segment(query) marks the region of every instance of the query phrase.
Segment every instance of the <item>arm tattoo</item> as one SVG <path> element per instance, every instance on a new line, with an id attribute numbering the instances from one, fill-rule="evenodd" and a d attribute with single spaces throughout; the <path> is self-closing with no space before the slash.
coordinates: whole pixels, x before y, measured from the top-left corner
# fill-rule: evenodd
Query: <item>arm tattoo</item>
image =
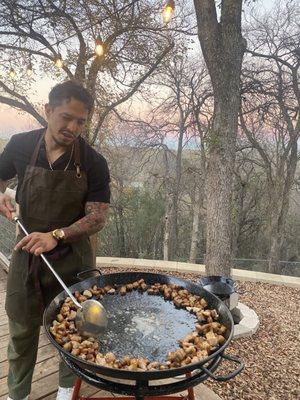
<path id="1" fill-rule="evenodd" d="M 109 204 L 101 202 L 87 202 L 85 206 L 85 216 L 68 227 L 62 228 L 65 234 L 65 238 L 66 242 L 73 242 L 78 240 L 82 238 L 90 236 L 101 230 L 105 224 L 109 208 Z"/>

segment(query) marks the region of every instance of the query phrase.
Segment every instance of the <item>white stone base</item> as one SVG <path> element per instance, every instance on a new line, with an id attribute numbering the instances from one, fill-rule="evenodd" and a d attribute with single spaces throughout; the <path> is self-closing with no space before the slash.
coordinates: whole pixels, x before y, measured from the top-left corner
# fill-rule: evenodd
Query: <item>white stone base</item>
<path id="1" fill-rule="evenodd" d="M 97 267 L 130 267 L 133 271 L 134 269 L 149 268 L 159 271 L 161 270 L 182 272 L 200 274 L 205 276 L 205 265 L 171 261 L 140 259 L 108 257 L 97 257 Z M 254 281 L 280 285 L 287 285 L 285 286 L 300 288 L 300 278 L 298 277 L 280 275 L 244 270 L 232 269 L 232 278 L 236 280 L 247 281 Z"/>
<path id="2" fill-rule="evenodd" d="M 194 387 L 195 396 L 195 400 L 221 400 L 221 398 L 209 388 L 203 384 L 199 384 L 201 385 L 197 386 L 197 391 Z"/>
<path id="3" fill-rule="evenodd" d="M 234 325 L 234 332 L 233 337 L 236 338 L 247 337 L 251 336 L 256 333 L 259 327 L 259 319 L 257 315 L 254 310 L 243 304 L 242 303 L 238 303 L 237 307 L 231 311 L 234 319 L 238 319 L 239 323 Z"/>

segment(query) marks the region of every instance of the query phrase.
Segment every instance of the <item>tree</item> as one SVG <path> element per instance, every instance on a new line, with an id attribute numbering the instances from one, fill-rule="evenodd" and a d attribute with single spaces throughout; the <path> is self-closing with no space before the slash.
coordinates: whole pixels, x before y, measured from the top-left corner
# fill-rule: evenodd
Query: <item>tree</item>
<path id="1" fill-rule="evenodd" d="M 279 263 L 285 228 L 289 207 L 290 193 L 295 181 L 295 176 L 298 158 L 298 141 L 300 133 L 300 119 L 299 115 L 300 101 L 300 92 L 298 76 L 300 63 L 299 38 L 299 27 L 295 18 L 299 14 L 300 8 L 293 0 L 284 4 L 280 3 L 265 18 L 255 14 L 254 23 L 249 28 L 249 47 L 248 51 L 251 55 L 260 60 L 259 67 L 249 60 L 246 64 L 244 73 L 245 81 L 243 109 L 245 114 L 241 114 L 242 127 L 249 141 L 259 155 L 266 174 L 269 210 L 268 221 L 268 227 L 270 244 L 269 259 L 269 273 L 279 272 Z"/>
<path id="2" fill-rule="evenodd" d="M 207 213 L 206 272 L 210 275 L 230 275 L 231 269 L 231 243 L 232 221 L 232 190 L 237 131 L 238 125 L 238 117 L 240 106 L 240 79 L 243 56 L 246 46 L 241 30 L 242 0 L 221 0 L 220 5 L 220 19 L 218 20 L 215 0 L 194 0 L 198 29 L 198 34 L 203 54 L 211 79 L 214 97 L 214 112 L 212 124 L 208 137 L 208 149 L 206 187 L 207 199 Z"/>
<path id="3" fill-rule="evenodd" d="M 266 218 L 266 202 L 265 189 L 266 181 L 264 171 L 260 163 L 259 156 L 255 150 L 249 144 L 244 138 L 239 138 L 238 143 L 238 149 L 236 157 L 234 184 L 233 217 L 232 251 L 235 258 L 239 257 L 254 258 L 261 256 L 260 252 L 265 235 L 264 222 Z"/>
<path id="4" fill-rule="evenodd" d="M 34 68 L 36 73 L 56 76 L 57 80 L 68 78 L 84 84 L 96 98 L 96 104 L 88 125 L 87 138 L 93 144 L 99 137 L 99 131 L 108 114 L 115 108 L 130 98 L 157 67 L 173 46 L 173 42 L 167 28 L 161 23 L 159 3 L 148 1 L 131 1 L 113 2 L 89 0 L 85 1 L 75 0 L 71 2 L 64 0 L 0 0 L 0 32 L 1 64 L 6 74 L 10 74 L 10 79 L 0 80 L 0 102 L 4 103 L 30 114 L 42 125 L 47 124 L 38 106 L 30 101 L 31 80 L 26 76 L 26 67 Z M 94 48 L 96 39 L 103 40 L 104 55 L 95 57 Z M 63 62 L 59 75 L 54 63 L 59 61 Z M 19 75 L 18 81 L 13 79 L 14 73 Z"/>
<path id="5" fill-rule="evenodd" d="M 169 129 L 168 134 L 177 144 L 176 151 L 164 151 L 164 156 L 166 175 L 165 183 L 166 199 L 165 231 L 164 242 L 164 260 L 173 259 L 178 256 L 179 247 L 178 236 L 178 218 L 180 202 L 183 195 L 182 186 L 182 177 L 183 173 L 182 154 L 187 141 L 190 136 L 195 133 L 193 120 L 195 107 L 195 101 L 197 104 L 198 116 L 203 105 L 211 95 L 210 87 L 207 84 L 207 72 L 204 66 L 194 60 L 189 60 L 183 47 L 177 46 L 170 62 L 164 62 L 161 68 L 157 72 L 157 76 L 160 80 L 156 84 L 166 90 L 166 98 L 157 110 L 163 119 L 167 117 Z M 197 204 L 200 204 L 200 198 L 197 194 Z M 195 219 L 194 229 L 197 230 L 197 224 Z M 198 183 L 195 190 L 199 193 Z"/>
<path id="6" fill-rule="evenodd" d="M 90 114 L 87 122 L 86 137 L 90 144 L 103 141 L 102 128 L 107 117 L 111 111 L 129 99 L 137 92 L 144 81 L 150 76 L 173 46 L 173 40 L 166 26 L 162 26 L 158 3 L 150 1 L 126 0 L 119 2 L 113 2 L 90 0 L 85 1 L 75 0 L 71 2 L 64 0 L 0 0 L 0 46 L 1 50 L 0 61 L 10 80 L 0 80 L 0 102 L 30 114 L 43 126 L 47 125 L 40 108 L 30 101 L 31 82 L 28 78 L 16 81 L 13 78 L 17 72 L 23 79 L 27 72 L 32 70 L 32 66 L 42 74 L 47 73 L 55 75 L 55 64 L 60 66 L 63 73 L 58 79 L 65 78 L 72 79 L 86 86 L 95 99 L 95 106 Z M 95 44 L 98 44 L 98 55 L 95 57 Z"/>
<path id="7" fill-rule="evenodd" d="M 178 222 L 178 215 L 183 211 L 180 207 L 186 193 L 183 189 L 182 180 L 184 174 L 182 157 L 184 149 L 191 138 L 197 136 L 202 123 L 200 118 L 203 107 L 212 95 L 210 83 L 207 77 L 207 71 L 203 63 L 188 56 L 188 41 L 184 38 L 180 38 L 172 50 L 144 86 L 142 93 L 144 102 L 147 102 L 149 113 L 141 118 L 132 119 L 131 112 L 117 114 L 120 120 L 134 126 L 138 132 L 136 136 L 139 147 L 147 146 L 151 148 L 155 147 L 161 149 L 163 170 L 153 172 L 158 180 L 163 182 L 165 202 L 164 233 L 163 246 L 164 260 L 170 260 L 177 259 L 181 250 L 179 241 Z M 198 191 L 198 187 L 202 182 L 195 182 L 194 189 Z M 193 206 L 195 210 L 200 206 L 197 200 Z M 198 240 L 197 235 L 193 239 L 194 244 Z M 194 229 L 197 229 L 197 224 L 194 224 Z"/>
<path id="8" fill-rule="evenodd" d="M 197 258 L 200 236 L 199 232 L 200 220 L 200 216 L 204 217 L 204 213 L 206 216 L 206 209 L 204 209 L 205 197 L 206 176 L 207 168 L 207 149 L 206 143 L 207 137 L 210 127 L 212 117 L 211 110 L 211 102 L 212 94 L 210 84 L 204 92 L 197 90 L 192 86 L 193 117 L 194 119 L 194 127 L 200 140 L 199 145 L 199 155 L 200 160 L 199 167 L 197 168 L 191 166 L 191 171 L 194 178 L 194 185 L 193 183 L 194 190 L 191 196 L 192 218 L 192 224 L 191 239 L 189 259 L 190 263 L 195 263 Z M 204 109 L 203 105 L 206 105 L 206 109 Z"/>

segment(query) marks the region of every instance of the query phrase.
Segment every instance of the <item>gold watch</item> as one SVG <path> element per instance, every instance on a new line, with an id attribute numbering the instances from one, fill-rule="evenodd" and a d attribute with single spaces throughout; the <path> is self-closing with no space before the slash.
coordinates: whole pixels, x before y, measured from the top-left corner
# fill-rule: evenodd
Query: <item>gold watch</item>
<path id="1" fill-rule="evenodd" d="M 63 230 L 61 229 L 54 229 L 56 230 L 52 231 L 52 235 L 56 240 L 60 241 L 64 239 L 65 238 L 65 234 Z"/>

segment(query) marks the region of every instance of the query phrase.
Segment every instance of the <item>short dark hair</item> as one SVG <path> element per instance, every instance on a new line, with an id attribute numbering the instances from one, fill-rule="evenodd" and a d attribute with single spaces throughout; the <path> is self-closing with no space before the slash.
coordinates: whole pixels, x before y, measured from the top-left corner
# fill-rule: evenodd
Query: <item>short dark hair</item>
<path id="1" fill-rule="evenodd" d="M 85 104 L 90 113 L 93 108 L 94 104 L 94 100 L 93 98 L 86 88 L 85 88 L 80 84 L 74 81 L 70 80 L 62 83 L 58 84 L 52 88 L 49 94 L 49 105 L 54 107 L 58 106 L 62 104 L 64 100 L 70 101 L 72 97 L 73 98 Z"/>

